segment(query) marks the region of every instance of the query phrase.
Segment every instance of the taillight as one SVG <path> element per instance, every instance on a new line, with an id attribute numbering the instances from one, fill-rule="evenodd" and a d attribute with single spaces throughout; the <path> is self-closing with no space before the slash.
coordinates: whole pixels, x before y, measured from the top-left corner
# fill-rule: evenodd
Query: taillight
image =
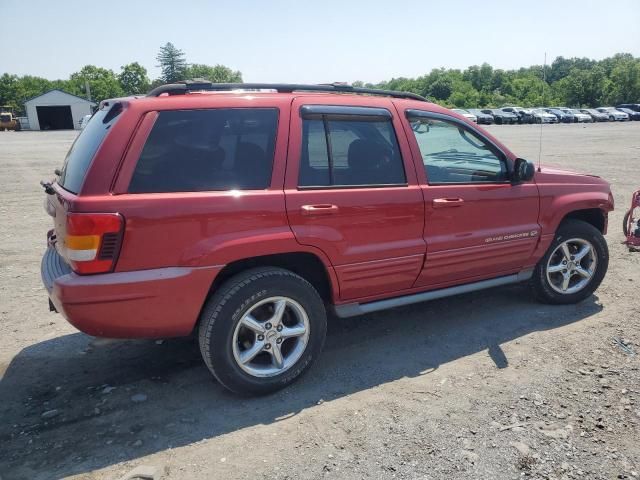
<path id="1" fill-rule="evenodd" d="M 64 239 L 63 255 L 68 261 L 71 267 L 76 273 L 83 274 L 102 273 L 112 271 L 117 257 L 122 237 L 123 221 L 122 217 L 116 213 L 68 213 L 66 227 L 66 235 Z"/>

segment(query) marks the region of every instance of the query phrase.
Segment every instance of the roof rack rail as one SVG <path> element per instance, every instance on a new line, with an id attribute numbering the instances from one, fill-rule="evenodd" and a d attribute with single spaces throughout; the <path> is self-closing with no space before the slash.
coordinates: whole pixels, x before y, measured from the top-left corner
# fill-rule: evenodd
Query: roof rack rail
<path id="1" fill-rule="evenodd" d="M 166 93 L 169 95 L 179 95 L 191 92 L 206 91 L 258 90 L 274 90 L 281 93 L 290 93 L 296 91 L 305 92 L 309 91 L 316 92 L 350 93 L 385 96 L 423 101 L 429 101 L 424 97 L 415 93 L 389 90 L 355 87 L 341 83 L 325 84 L 314 84 L 310 85 L 300 84 L 236 83 L 212 83 L 205 80 L 195 79 L 169 84 L 159 86 L 151 90 L 147 95 L 149 97 L 156 97 Z"/>

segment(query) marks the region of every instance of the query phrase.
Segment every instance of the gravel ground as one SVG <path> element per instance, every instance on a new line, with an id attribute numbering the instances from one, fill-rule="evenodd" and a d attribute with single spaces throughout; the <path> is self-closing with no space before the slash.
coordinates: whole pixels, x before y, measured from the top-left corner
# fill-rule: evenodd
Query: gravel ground
<path id="1" fill-rule="evenodd" d="M 623 124 L 543 126 L 542 162 L 600 175 L 612 182 L 617 204 L 607 237 L 611 253 L 609 273 L 596 295 L 576 306 L 551 307 L 534 302 L 525 285 L 510 286 L 346 320 L 331 320 L 324 355 L 306 377 L 287 390 L 265 398 L 245 399 L 233 396 L 216 383 L 205 368 L 192 340 L 116 341 L 91 338 L 75 331 L 60 315 L 49 312 L 39 275 L 39 262 L 51 222 L 43 210 L 43 192 L 37 182 L 58 167 L 75 134 L 71 132 L 0 132 L 0 162 L 5 178 L 0 199 L 0 479 L 120 479 L 139 467 L 156 478 L 287 479 L 348 478 L 379 479 L 514 479 L 518 478 L 585 479 L 634 478 L 640 476 L 640 256 L 622 247 L 621 221 L 634 189 L 640 188 L 640 122 Z M 491 131 L 524 158 L 537 159 L 540 126 L 491 127 Z"/>

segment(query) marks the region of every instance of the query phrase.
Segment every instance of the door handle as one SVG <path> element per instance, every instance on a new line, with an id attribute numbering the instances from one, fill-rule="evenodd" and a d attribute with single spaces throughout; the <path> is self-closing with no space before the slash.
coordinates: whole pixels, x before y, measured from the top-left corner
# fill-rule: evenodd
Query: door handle
<path id="1" fill-rule="evenodd" d="M 438 208 L 459 207 L 464 204 L 464 200 L 461 198 L 437 198 L 432 200 L 432 204 L 434 208 Z"/>
<path id="2" fill-rule="evenodd" d="M 306 216 L 315 215 L 325 215 L 337 213 L 339 209 L 338 206 L 330 204 L 318 204 L 316 205 L 303 205 L 301 208 L 301 214 Z"/>

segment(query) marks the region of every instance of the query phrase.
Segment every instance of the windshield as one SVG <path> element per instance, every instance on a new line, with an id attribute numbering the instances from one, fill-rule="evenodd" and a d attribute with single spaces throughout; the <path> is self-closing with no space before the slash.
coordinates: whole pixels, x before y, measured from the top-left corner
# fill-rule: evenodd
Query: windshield
<path id="1" fill-rule="evenodd" d="M 63 168 L 58 182 L 60 186 L 73 193 L 79 192 L 91 162 L 110 128 L 114 125 L 122 110 L 122 105 L 118 103 L 109 108 L 105 108 L 96 112 L 76 139 L 66 156 Z"/>

